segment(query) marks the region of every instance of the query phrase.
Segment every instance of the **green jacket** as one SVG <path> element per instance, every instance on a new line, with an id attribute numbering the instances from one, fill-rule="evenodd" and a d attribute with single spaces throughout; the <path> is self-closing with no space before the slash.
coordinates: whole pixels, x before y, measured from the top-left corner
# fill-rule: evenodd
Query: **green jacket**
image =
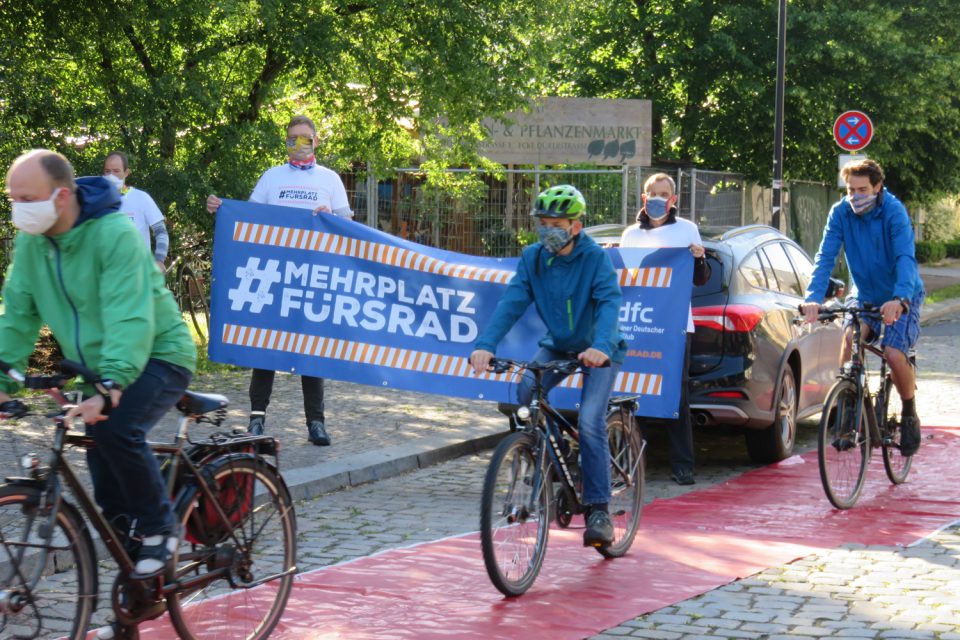
<path id="1" fill-rule="evenodd" d="M 15 238 L 14 257 L 3 287 L 3 312 L 0 316 L 0 358 L 23 372 L 43 323 L 49 326 L 66 358 L 80 362 L 100 375 L 127 386 L 140 376 L 151 357 L 195 371 L 197 350 L 171 293 L 165 286 L 164 277 L 136 229 L 123 214 L 101 211 L 80 221 L 69 231 L 53 238 L 19 232 Z M 0 388 L 9 394 L 17 389 L 17 383 L 0 373 Z"/>

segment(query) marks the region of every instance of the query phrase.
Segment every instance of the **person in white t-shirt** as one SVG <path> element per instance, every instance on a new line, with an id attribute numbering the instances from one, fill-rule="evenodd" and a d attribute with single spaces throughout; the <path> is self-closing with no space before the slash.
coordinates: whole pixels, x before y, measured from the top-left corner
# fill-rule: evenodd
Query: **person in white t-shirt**
<path id="1" fill-rule="evenodd" d="M 696 223 L 677 217 L 675 185 L 674 180 L 664 172 L 649 176 L 644 185 L 643 206 L 637 216 L 637 222 L 624 230 L 619 247 L 667 248 L 672 247 L 688 247 L 694 259 L 694 285 L 702 285 L 710 278 L 710 268 L 705 258 L 705 251 Z M 694 458 L 691 417 L 687 397 L 688 375 L 691 343 L 694 327 L 691 309 L 688 313 L 686 346 L 683 364 L 680 405 L 678 418 L 669 427 L 671 478 L 680 485 L 694 485 Z"/>
<path id="2" fill-rule="evenodd" d="M 337 173 L 316 163 L 315 148 L 319 141 L 314 123 L 310 118 L 300 115 L 291 119 L 286 128 L 286 148 L 289 162 L 267 170 L 259 179 L 249 199 L 252 202 L 307 209 L 315 215 L 325 213 L 349 219 L 353 217 L 344 185 Z M 324 382 L 322 378 L 303 375 L 301 379 L 305 414 L 309 441 L 318 446 L 328 446 L 331 441 L 326 430 L 324 408 Z M 269 370 L 253 369 L 249 389 L 251 408 L 248 432 L 259 435 L 264 431 L 266 410 L 270 401 L 275 373 Z M 214 214 L 222 203 L 221 198 L 211 194 L 207 200 L 207 210 Z"/>
<path id="3" fill-rule="evenodd" d="M 169 246 L 169 237 L 162 212 L 148 193 L 125 184 L 130 172 L 127 155 L 119 151 L 111 151 L 104 160 L 103 175 L 117 187 L 121 195 L 121 206 L 119 211 L 129 217 L 142 237 L 147 247 L 151 248 L 151 231 L 155 240 L 152 249 L 154 257 L 161 269 L 165 271 L 165 263 Z"/>

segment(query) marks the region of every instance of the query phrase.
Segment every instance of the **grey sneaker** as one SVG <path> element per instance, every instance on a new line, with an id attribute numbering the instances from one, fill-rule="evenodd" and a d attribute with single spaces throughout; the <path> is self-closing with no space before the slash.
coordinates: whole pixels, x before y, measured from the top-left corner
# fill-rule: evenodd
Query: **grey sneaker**
<path id="1" fill-rule="evenodd" d="M 265 424 L 265 414 L 261 412 L 253 412 L 250 416 L 248 429 L 248 433 L 252 435 L 263 435 Z"/>
<path id="2" fill-rule="evenodd" d="M 601 547 L 606 546 L 612 543 L 614 535 L 613 526 L 608 513 L 604 511 L 597 510 L 592 512 L 587 516 L 586 527 L 583 537 L 583 545 L 590 547 Z"/>
<path id="3" fill-rule="evenodd" d="M 325 429 L 324 422 L 317 420 L 308 421 L 308 438 L 311 443 L 317 446 L 329 446 L 331 441 Z"/>

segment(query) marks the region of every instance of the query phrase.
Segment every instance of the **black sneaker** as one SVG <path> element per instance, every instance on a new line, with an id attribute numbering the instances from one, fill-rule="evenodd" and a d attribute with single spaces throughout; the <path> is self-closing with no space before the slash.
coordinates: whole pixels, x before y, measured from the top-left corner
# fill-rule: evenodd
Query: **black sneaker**
<path id="1" fill-rule="evenodd" d="M 162 535 L 144 536 L 141 546 L 137 554 L 134 571 L 130 573 L 130 578 L 134 580 L 147 580 L 160 576 L 173 560 L 178 547 L 179 541 L 177 535 Z"/>
<path id="2" fill-rule="evenodd" d="M 683 486 L 687 486 L 696 484 L 693 472 L 684 470 L 682 471 L 676 471 L 671 474 L 671 479 L 677 484 Z"/>
<path id="3" fill-rule="evenodd" d="M 915 415 L 906 415 L 901 418 L 900 450 L 902 455 L 906 457 L 910 457 L 917 453 L 921 443 L 920 419 Z"/>
<path id="4" fill-rule="evenodd" d="M 249 420 L 249 424 L 247 432 L 252 435 L 256 435 L 258 436 L 263 435 L 265 424 L 265 414 L 261 413 L 252 413 Z"/>
<path id="5" fill-rule="evenodd" d="M 597 510 L 591 511 L 586 520 L 586 527 L 583 537 L 583 545 L 590 547 L 601 547 L 606 546 L 612 543 L 614 535 L 613 526 L 608 513 L 604 511 Z"/>
<path id="6" fill-rule="evenodd" d="M 308 438 L 311 443 L 317 446 L 329 446 L 331 441 L 325 429 L 324 422 L 317 420 L 308 421 Z"/>

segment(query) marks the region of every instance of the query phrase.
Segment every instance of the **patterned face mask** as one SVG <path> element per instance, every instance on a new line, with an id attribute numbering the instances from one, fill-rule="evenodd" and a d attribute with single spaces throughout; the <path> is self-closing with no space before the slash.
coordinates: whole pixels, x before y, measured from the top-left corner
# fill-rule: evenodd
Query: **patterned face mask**
<path id="1" fill-rule="evenodd" d="M 553 253 L 557 253 L 570 242 L 571 238 L 569 228 L 541 226 L 538 227 L 538 233 L 540 241 L 548 252 Z"/>
<path id="2" fill-rule="evenodd" d="M 315 157 L 314 152 L 313 139 L 306 136 L 300 135 L 298 136 L 291 136 L 286 139 L 286 144 L 289 161 L 291 165 L 303 169 L 307 169 L 315 165 Z"/>
<path id="3" fill-rule="evenodd" d="M 864 215 L 874 208 L 876 204 L 877 196 L 876 194 L 853 194 L 847 196 L 849 202 L 855 214 L 860 215 Z"/>

